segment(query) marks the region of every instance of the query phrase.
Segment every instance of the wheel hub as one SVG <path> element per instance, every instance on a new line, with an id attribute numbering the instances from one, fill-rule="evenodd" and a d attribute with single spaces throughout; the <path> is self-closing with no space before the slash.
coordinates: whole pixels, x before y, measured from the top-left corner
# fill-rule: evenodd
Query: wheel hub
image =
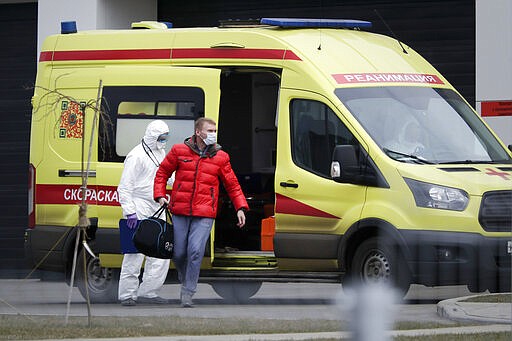
<path id="1" fill-rule="evenodd" d="M 100 265 L 98 260 L 91 260 L 88 264 L 88 281 L 90 289 L 94 291 L 100 291 L 107 286 L 110 279 L 110 273 L 109 268 L 102 268 Z"/>
<path id="2" fill-rule="evenodd" d="M 381 252 L 374 251 L 368 255 L 363 265 L 363 276 L 365 280 L 371 282 L 388 281 L 390 278 L 390 266 L 389 262 L 385 256 Z"/>

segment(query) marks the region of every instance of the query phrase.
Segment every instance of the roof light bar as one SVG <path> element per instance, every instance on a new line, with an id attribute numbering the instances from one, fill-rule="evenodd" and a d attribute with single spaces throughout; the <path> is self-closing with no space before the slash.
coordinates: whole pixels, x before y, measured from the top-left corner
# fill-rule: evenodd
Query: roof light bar
<path id="1" fill-rule="evenodd" d="M 262 18 L 260 22 L 267 25 L 283 27 L 284 28 L 353 28 L 372 28 L 372 23 L 368 21 L 355 20 L 349 19 L 318 19 L 296 18 Z"/>

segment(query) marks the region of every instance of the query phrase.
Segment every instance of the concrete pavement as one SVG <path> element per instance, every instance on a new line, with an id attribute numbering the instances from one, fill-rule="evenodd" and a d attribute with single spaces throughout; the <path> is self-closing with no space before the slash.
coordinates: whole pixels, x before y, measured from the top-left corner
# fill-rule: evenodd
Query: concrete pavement
<path id="1" fill-rule="evenodd" d="M 176 298 L 170 306 L 148 305 L 137 305 L 137 307 L 123 307 L 118 304 L 92 304 L 92 316 L 150 316 L 213 317 L 228 318 L 232 316 L 277 319 L 298 319 L 302 318 L 339 319 L 347 314 L 340 314 L 334 300 L 335 293 L 339 291 L 339 285 L 323 285 L 321 290 L 309 290 L 309 285 L 299 284 L 282 286 L 287 291 L 276 291 L 277 284 L 265 284 L 254 300 L 254 304 L 237 306 L 225 304 L 212 290 L 210 286 L 200 284 L 197 300 L 197 307 L 192 309 L 181 309 Z M 447 298 L 454 297 L 453 288 L 434 288 L 436 296 L 447 297 L 425 309 L 426 304 L 399 304 L 393 314 L 397 321 L 421 321 L 446 324 L 446 328 L 388 331 L 390 336 L 411 335 L 456 334 L 507 331 L 512 331 L 512 299 L 506 303 L 484 303 L 464 302 L 469 298 L 468 291 L 460 291 L 457 298 Z M 39 315 L 47 315 L 64 316 L 66 309 L 65 303 L 69 288 L 63 283 L 49 283 L 36 280 L 21 281 L 17 280 L 2 280 L 0 286 L 0 314 Z M 293 340 L 346 339 L 351 337 L 350 332 L 319 333 L 242 335 L 150 337 L 142 338 L 147 341 L 174 340 Z M 72 294 L 70 316 L 82 316 L 86 313 L 84 300 L 75 288 Z M 178 297 L 179 289 L 178 285 L 165 285 L 163 297 Z M 449 320 L 479 323 L 479 326 L 452 327 Z M 411 289 L 409 299 L 423 298 L 421 292 L 430 290 L 425 288 L 420 291 Z M 449 295 L 444 293 L 443 289 L 451 289 Z M 122 339 L 101 339 L 105 341 Z M 298 293 L 302 298 L 296 300 Z M 280 298 L 276 302 L 276 295 Z"/>
<path id="2" fill-rule="evenodd" d="M 511 301 L 506 303 L 493 303 L 471 302 L 467 302 L 467 300 L 474 297 L 489 296 L 491 295 L 478 295 L 463 297 L 448 299 L 441 301 L 437 304 L 437 311 L 439 316 L 453 320 L 465 322 L 469 321 L 478 322 L 505 324 L 512 325 L 512 293 L 511 296 Z"/>
<path id="3" fill-rule="evenodd" d="M 437 309 L 439 316 L 453 320 L 466 322 L 471 321 L 476 323 L 481 321 L 484 325 L 427 329 L 407 330 L 393 330 L 386 333 L 389 337 L 406 336 L 418 336 L 462 334 L 472 334 L 488 332 L 510 332 L 512 336 L 512 303 L 485 303 L 465 302 L 466 300 L 476 296 L 465 296 L 467 297 L 454 298 L 441 301 L 437 304 Z M 197 341 L 201 340 L 216 341 L 271 341 L 339 339 L 351 339 L 353 335 L 351 332 L 318 332 L 316 333 L 291 333 L 269 334 L 250 334 L 198 336 L 181 336 L 149 337 L 141 338 L 145 341 Z M 100 341 L 117 341 L 126 340 L 126 338 L 105 338 Z M 83 341 L 97 341 L 100 339 L 79 339 Z M 76 339 L 67 339 L 59 341 L 76 341 Z"/>

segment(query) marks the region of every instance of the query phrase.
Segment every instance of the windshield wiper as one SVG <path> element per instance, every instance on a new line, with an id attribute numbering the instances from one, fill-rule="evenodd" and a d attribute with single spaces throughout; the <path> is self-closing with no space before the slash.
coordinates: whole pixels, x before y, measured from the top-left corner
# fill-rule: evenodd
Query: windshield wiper
<path id="1" fill-rule="evenodd" d="M 393 158 L 390 154 L 394 154 L 400 156 L 406 157 L 418 162 L 418 163 L 425 164 L 436 164 L 420 156 L 415 155 L 411 154 L 402 153 L 397 151 L 391 150 L 387 148 L 383 148 L 383 151 L 389 156 L 396 160 L 397 159 Z"/>
<path id="2" fill-rule="evenodd" d="M 459 160 L 455 161 L 447 161 L 439 162 L 439 164 L 495 164 L 500 163 L 500 162 L 488 160 Z"/>

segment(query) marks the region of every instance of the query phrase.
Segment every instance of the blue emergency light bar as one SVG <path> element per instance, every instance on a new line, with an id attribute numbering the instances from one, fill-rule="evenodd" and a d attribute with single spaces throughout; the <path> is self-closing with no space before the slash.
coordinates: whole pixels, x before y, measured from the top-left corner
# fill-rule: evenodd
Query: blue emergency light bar
<path id="1" fill-rule="evenodd" d="M 77 28 L 76 21 L 64 21 L 62 22 L 61 23 L 61 34 L 66 34 L 77 33 Z"/>
<path id="2" fill-rule="evenodd" d="M 262 18 L 260 21 L 261 24 L 283 27 L 284 28 L 372 28 L 372 23 L 368 21 L 355 20 L 349 19 L 317 19 L 295 18 Z"/>

